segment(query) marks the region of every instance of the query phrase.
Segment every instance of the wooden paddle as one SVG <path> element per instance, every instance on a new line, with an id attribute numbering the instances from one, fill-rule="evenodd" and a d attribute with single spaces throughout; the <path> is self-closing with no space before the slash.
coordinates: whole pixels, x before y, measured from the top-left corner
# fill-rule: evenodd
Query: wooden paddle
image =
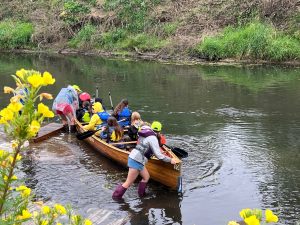
<path id="1" fill-rule="evenodd" d="M 97 129 L 96 130 L 92 130 L 86 131 L 82 133 L 78 133 L 76 136 L 78 140 L 82 140 L 87 138 L 91 136 L 97 132 L 98 131 L 102 129 L 102 127 L 106 126 L 108 124 L 105 124 L 103 125 Z M 118 122 L 118 123 L 126 120 L 127 119 L 123 119 L 116 122 Z"/>
<path id="2" fill-rule="evenodd" d="M 171 149 L 174 154 L 180 158 L 184 158 L 188 157 L 188 152 L 187 152 L 184 150 L 180 148 L 176 147 L 172 147 L 165 145 L 167 148 Z"/>

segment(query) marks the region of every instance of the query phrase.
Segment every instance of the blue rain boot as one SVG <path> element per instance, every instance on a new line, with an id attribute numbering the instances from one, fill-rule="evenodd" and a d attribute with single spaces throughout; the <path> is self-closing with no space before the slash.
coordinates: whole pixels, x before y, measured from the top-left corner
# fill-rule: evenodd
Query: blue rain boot
<path id="1" fill-rule="evenodd" d="M 120 183 L 116 188 L 114 192 L 113 193 L 112 198 L 115 199 L 121 199 L 125 192 L 126 192 L 127 188 L 124 188 Z"/>
<path id="2" fill-rule="evenodd" d="M 139 197 L 143 197 L 145 194 L 145 192 L 147 184 L 146 182 L 140 182 L 138 186 L 138 193 Z"/>

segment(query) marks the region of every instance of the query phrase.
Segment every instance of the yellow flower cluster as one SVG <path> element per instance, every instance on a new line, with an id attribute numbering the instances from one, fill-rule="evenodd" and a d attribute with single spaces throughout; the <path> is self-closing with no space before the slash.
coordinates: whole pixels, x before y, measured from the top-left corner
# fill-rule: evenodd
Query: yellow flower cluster
<path id="1" fill-rule="evenodd" d="M 241 209 L 240 214 L 241 218 L 245 220 L 243 221 L 248 225 L 259 225 L 261 224 L 262 216 L 262 210 L 258 209 L 251 209 L 247 208 L 242 210 Z M 265 222 L 268 223 L 274 222 L 278 222 L 278 218 L 271 210 L 267 209 L 265 212 Z M 227 224 L 230 225 L 238 225 L 240 224 L 235 221 L 231 221 Z"/>
<path id="2" fill-rule="evenodd" d="M 23 139 L 34 137 L 40 129 L 40 124 L 44 118 L 50 118 L 54 117 L 54 113 L 47 106 L 39 102 L 37 112 L 34 107 L 34 103 L 39 97 L 40 101 L 44 98 L 47 99 L 53 99 L 52 95 L 48 93 L 37 94 L 41 87 L 54 84 L 55 80 L 49 72 L 44 72 L 42 75 L 39 71 L 22 69 L 17 71 L 15 75 L 12 75 L 16 82 L 16 88 L 14 89 L 10 87 L 4 87 L 4 93 L 8 94 L 12 93 L 14 95 L 10 98 L 10 102 L 8 106 L 0 111 L 0 124 L 4 124 L 8 131 L 15 132 L 14 135 L 22 134 Z M 22 113 L 26 114 L 31 116 L 23 116 L 22 118 Z"/>

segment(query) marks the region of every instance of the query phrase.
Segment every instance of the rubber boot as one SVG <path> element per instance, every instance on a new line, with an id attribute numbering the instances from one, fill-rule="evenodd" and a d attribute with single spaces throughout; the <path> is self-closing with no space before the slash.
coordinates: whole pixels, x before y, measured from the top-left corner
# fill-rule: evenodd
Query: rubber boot
<path id="1" fill-rule="evenodd" d="M 113 193 L 112 198 L 115 199 L 121 199 L 125 192 L 126 192 L 127 188 L 124 188 L 120 183 L 116 188 L 114 192 Z"/>
<path id="2" fill-rule="evenodd" d="M 146 182 L 140 182 L 138 186 L 138 193 L 139 197 L 143 197 L 145 194 L 145 192 L 147 184 Z"/>
<path id="3" fill-rule="evenodd" d="M 70 133 L 75 133 L 76 131 L 76 125 L 70 125 Z"/>

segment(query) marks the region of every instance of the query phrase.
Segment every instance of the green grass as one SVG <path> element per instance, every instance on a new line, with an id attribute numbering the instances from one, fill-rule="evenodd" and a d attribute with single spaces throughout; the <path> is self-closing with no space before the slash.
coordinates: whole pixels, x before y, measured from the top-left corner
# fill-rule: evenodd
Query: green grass
<path id="1" fill-rule="evenodd" d="M 96 27 L 90 24 L 87 24 L 68 42 L 69 46 L 75 48 L 82 48 L 86 49 L 95 47 L 100 44 L 97 43 L 97 37 L 96 35 L 97 31 Z"/>
<path id="2" fill-rule="evenodd" d="M 31 43 L 30 38 L 34 31 L 33 25 L 30 23 L 21 22 L 7 21 L 3 21 L 1 22 L 0 23 L 0 48 L 3 49 L 14 49 L 28 47 Z"/>
<path id="3" fill-rule="evenodd" d="M 236 28 L 228 27 L 218 36 L 205 38 L 203 42 L 196 46 L 194 50 L 198 56 L 207 58 L 213 60 L 223 58 L 250 59 L 255 60 L 263 60 L 280 61 L 291 60 L 300 58 L 300 42 L 291 36 L 279 33 L 274 27 L 258 22 L 253 22 L 244 26 Z"/>

